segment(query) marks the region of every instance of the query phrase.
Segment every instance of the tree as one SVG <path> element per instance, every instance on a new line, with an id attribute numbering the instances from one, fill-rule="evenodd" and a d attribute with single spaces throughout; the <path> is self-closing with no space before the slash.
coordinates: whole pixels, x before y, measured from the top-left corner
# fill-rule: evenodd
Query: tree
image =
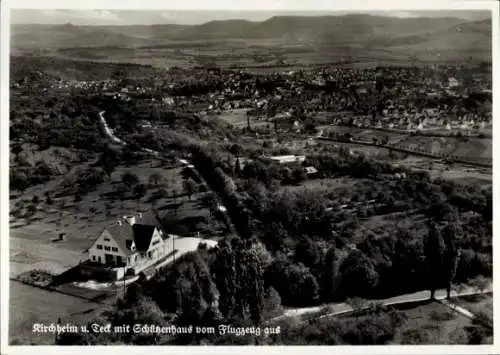
<path id="1" fill-rule="evenodd" d="M 137 184 L 133 189 L 133 190 L 135 197 L 139 199 L 143 197 L 146 193 L 147 189 L 145 185 L 143 184 Z"/>
<path id="2" fill-rule="evenodd" d="M 185 191 L 189 196 L 190 201 L 192 197 L 192 195 L 198 190 L 198 186 L 191 178 L 187 178 L 189 179 L 184 180 L 183 185 Z"/>
<path id="3" fill-rule="evenodd" d="M 487 290 L 491 283 L 490 282 L 488 279 L 480 275 L 480 276 L 477 277 L 470 282 L 471 287 L 472 287 L 478 291 L 478 292 L 482 293 L 486 290 Z"/>
<path id="4" fill-rule="evenodd" d="M 281 298 L 278 292 L 272 287 L 270 287 L 266 289 L 264 302 L 263 317 L 266 318 L 270 318 L 275 315 L 279 313 L 282 308 L 281 305 Z"/>
<path id="5" fill-rule="evenodd" d="M 231 243 L 227 240 L 224 240 L 218 244 L 216 254 L 216 259 L 212 268 L 213 270 L 215 282 L 220 293 L 219 308 L 222 314 L 226 319 L 230 318 L 234 314 L 236 306 L 236 291 L 238 286 L 236 276 L 236 261 Z"/>
<path id="6" fill-rule="evenodd" d="M 16 156 L 20 154 L 23 150 L 23 148 L 21 144 L 16 143 L 12 145 L 12 147 L 11 152 Z"/>
<path id="7" fill-rule="evenodd" d="M 46 204 L 51 205 L 52 205 L 54 201 L 52 197 L 51 198 L 50 194 L 47 194 L 46 197 Z"/>
<path id="8" fill-rule="evenodd" d="M 274 287 L 279 293 L 284 304 L 291 306 L 309 306 L 315 304 L 319 298 L 319 285 L 315 277 L 307 267 L 303 263 L 293 264 L 282 257 L 274 260 L 270 267 L 266 271 L 266 282 Z"/>
<path id="9" fill-rule="evenodd" d="M 342 290 L 346 296 L 361 296 L 365 295 L 370 296 L 377 285 L 379 281 L 379 276 L 371 260 L 362 252 L 358 250 L 353 250 L 342 263 L 339 270 L 342 276 L 342 285 L 341 283 Z"/>
<path id="10" fill-rule="evenodd" d="M 74 196 L 74 200 L 75 204 L 77 202 L 81 202 L 83 198 L 82 198 L 81 194 L 77 192 L 77 194 L 76 192 Z"/>
<path id="11" fill-rule="evenodd" d="M 431 293 L 431 299 L 434 299 L 435 295 L 435 291 L 440 285 L 443 263 L 443 258 L 445 251 L 445 245 L 440 231 L 436 223 L 431 222 L 428 233 L 424 239 L 424 253 L 426 261 L 428 274 L 428 280 Z"/>
<path id="12" fill-rule="evenodd" d="M 324 266 L 324 273 L 323 286 L 324 296 L 327 301 L 334 300 L 341 284 L 341 273 L 340 275 L 339 270 L 341 263 L 341 259 L 337 256 L 335 247 L 331 247 L 327 252 L 325 257 Z"/>
<path id="13" fill-rule="evenodd" d="M 237 157 L 239 157 L 243 149 L 239 144 L 233 144 L 229 149 L 231 153 Z"/>
<path id="14" fill-rule="evenodd" d="M 135 185 L 139 183 L 139 178 L 135 174 L 128 172 L 127 172 L 122 175 L 122 181 L 126 186 L 129 190 Z"/>
<path id="15" fill-rule="evenodd" d="M 130 285 L 127 288 L 126 292 L 124 296 L 124 300 L 125 307 L 130 308 L 136 305 L 145 297 L 143 288 L 142 287 L 139 283 L 135 282 Z"/>
<path id="16" fill-rule="evenodd" d="M 236 176 L 240 176 L 242 173 L 241 163 L 239 157 L 236 160 L 234 170 L 234 172 Z"/>
<path id="17" fill-rule="evenodd" d="M 461 252 L 460 248 L 457 245 L 458 230 L 455 223 L 451 222 L 443 229 L 443 239 L 445 246 L 445 251 L 443 257 L 444 268 L 443 269 L 444 275 L 446 282 L 447 297 L 449 300 L 450 296 L 452 283 L 455 277 L 458 264 Z"/>
<path id="18" fill-rule="evenodd" d="M 247 310 L 249 318 L 256 327 L 262 323 L 263 317 L 265 291 L 264 284 L 264 275 L 261 262 L 254 248 L 252 248 L 250 242 L 238 242 L 236 258 L 238 274 L 238 278 L 240 282 L 240 292 L 237 293 L 241 312 L 242 318 L 246 318 L 245 307 Z M 243 302 L 247 303 L 243 306 Z"/>
<path id="19" fill-rule="evenodd" d="M 251 320 L 254 325 L 260 324 L 263 318 L 264 300 L 264 279 L 262 266 L 256 251 L 251 245 L 250 241 L 243 241 L 235 239 L 231 241 L 225 240 L 218 245 L 214 267 L 215 282 L 220 293 L 219 308 L 223 316 L 228 320 Z"/>
<path id="20" fill-rule="evenodd" d="M 313 268 L 317 266 L 321 259 L 321 252 L 317 244 L 310 239 L 310 238 L 306 236 L 301 238 L 295 249 L 295 257 L 296 261 L 304 264 L 305 266 Z"/>
<path id="21" fill-rule="evenodd" d="M 304 169 L 305 168 L 299 167 L 295 169 L 294 169 L 292 174 L 294 179 L 297 183 L 299 183 L 307 179 L 307 174 Z"/>
<path id="22" fill-rule="evenodd" d="M 149 182 L 150 186 L 152 186 L 157 187 L 163 180 L 163 178 L 161 174 L 157 172 L 153 173 L 149 176 Z"/>

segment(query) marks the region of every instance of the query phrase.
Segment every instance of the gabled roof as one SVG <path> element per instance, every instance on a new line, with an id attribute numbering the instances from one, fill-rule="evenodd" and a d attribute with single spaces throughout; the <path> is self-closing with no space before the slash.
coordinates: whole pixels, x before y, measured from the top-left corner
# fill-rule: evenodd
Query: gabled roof
<path id="1" fill-rule="evenodd" d="M 115 224 L 107 227 L 103 230 L 108 232 L 118 245 L 121 251 L 125 253 L 127 256 L 133 253 L 131 250 L 132 243 L 134 243 L 137 251 L 147 251 L 151 243 L 151 240 L 155 230 L 156 229 L 160 231 L 162 230 L 160 223 L 153 213 L 148 212 L 141 215 L 143 216 L 135 216 L 135 224 L 131 225 L 124 221 L 120 224 Z M 165 234 L 164 237 L 168 237 Z"/>
<path id="2" fill-rule="evenodd" d="M 126 253 L 127 256 L 133 253 L 130 249 L 130 244 L 132 243 L 127 243 L 128 240 L 134 240 L 134 234 L 132 229 L 130 225 L 126 224 L 120 225 L 113 225 L 106 228 L 105 230 L 111 235 L 118 245 L 122 252 Z"/>
<path id="3" fill-rule="evenodd" d="M 160 224 L 158 220 L 154 214 L 150 212 L 147 212 L 142 214 L 142 219 L 137 216 L 136 217 L 136 224 L 151 226 L 155 226 L 157 229 L 162 230 L 161 224 Z"/>
<path id="4" fill-rule="evenodd" d="M 146 252 L 149 248 L 153 234 L 156 228 L 155 226 L 144 225 L 138 224 L 134 224 L 132 227 L 136 249 L 139 251 Z"/>

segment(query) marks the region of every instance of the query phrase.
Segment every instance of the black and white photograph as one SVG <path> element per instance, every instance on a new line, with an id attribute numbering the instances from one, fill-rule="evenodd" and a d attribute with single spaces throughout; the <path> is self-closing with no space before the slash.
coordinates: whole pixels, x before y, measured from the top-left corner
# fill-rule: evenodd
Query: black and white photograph
<path id="1" fill-rule="evenodd" d="M 266 352 L 281 346 L 329 346 L 351 353 L 369 353 L 395 346 L 399 355 L 424 344 L 433 348 L 417 353 L 495 353 L 493 303 L 493 140 L 494 74 L 498 75 L 498 2 L 456 1 L 443 8 L 390 7 L 354 8 L 315 7 L 300 9 L 281 1 L 275 9 L 259 8 L 260 0 L 250 8 L 210 8 L 210 4 L 188 9 L 149 8 L 144 0 L 129 8 L 93 2 L 87 7 L 59 3 L 60 7 L 23 8 L 12 1 L 2 6 L 2 207 L 2 306 L 2 353 L 14 354 L 25 345 L 50 351 L 65 346 L 105 346 L 99 352 L 117 347 L 152 346 L 183 353 L 224 346 L 243 347 L 264 346 Z"/>

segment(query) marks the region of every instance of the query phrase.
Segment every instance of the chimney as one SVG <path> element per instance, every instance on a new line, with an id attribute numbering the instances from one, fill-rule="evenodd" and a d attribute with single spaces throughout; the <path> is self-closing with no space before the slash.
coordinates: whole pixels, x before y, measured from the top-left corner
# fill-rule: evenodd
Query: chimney
<path id="1" fill-rule="evenodd" d="M 131 225 L 131 226 L 135 224 L 136 220 L 135 216 L 131 215 L 132 216 L 124 216 L 123 218 L 127 223 Z"/>

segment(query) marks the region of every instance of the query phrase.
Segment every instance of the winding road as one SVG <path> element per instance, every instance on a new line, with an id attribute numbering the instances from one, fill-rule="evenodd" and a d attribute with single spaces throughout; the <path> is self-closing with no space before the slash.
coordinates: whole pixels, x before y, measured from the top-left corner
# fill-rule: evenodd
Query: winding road
<path id="1" fill-rule="evenodd" d="M 291 317 L 296 317 L 308 314 L 313 314 L 319 312 L 327 306 L 332 311 L 328 313 L 320 315 L 316 318 L 322 318 L 336 316 L 349 313 L 354 311 L 353 307 L 346 303 L 331 303 L 313 307 L 291 308 L 285 310 L 283 314 L 268 321 L 269 322 L 274 322 Z M 385 299 L 371 300 L 365 300 L 366 306 L 360 308 L 368 308 L 370 304 L 380 304 L 386 306 L 409 303 L 415 303 L 428 300 L 430 299 L 429 291 L 421 291 L 410 294 L 406 294 Z M 435 299 L 442 302 L 450 308 L 471 318 L 473 314 L 467 310 L 457 306 L 450 300 L 446 300 L 446 290 L 442 289 L 435 292 Z M 465 287 L 461 292 L 451 291 L 451 298 L 483 294 L 492 292 L 492 284 L 490 284 L 483 290 L 478 290 L 472 287 Z M 104 130 L 107 136 L 114 142 L 125 146 L 127 143 L 114 135 L 112 131 L 108 126 L 104 116 L 105 111 L 100 111 L 99 116 Z M 212 190 L 195 166 L 194 170 L 205 187 L 211 191 L 216 198 L 218 203 L 221 204 L 220 199 L 216 192 Z M 224 215 L 230 226 L 231 231 L 236 233 L 236 230 L 228 214 L 224 211 Z M 144 152 L 152 154 L 156 157 L 162 156 L 160 153 L 149 149 L 143 148 Z M 184 166 L 191 165 L 188 161 L 181 159 L 177 160 Z"/>
<path id="2" fill-rule="evenodd" d="M 183 166 L 191 168 L 206 189 L 211 192 L 215 199 L 218 206 L 223 206 L 222 201 L 217 192 L 212 189 L 203 176 L 199 171 L 195 165 L 193 165 L 187 160 L 178 158 L 177 161 Z M 99 118 L 104 131 L 108 138 L 114 142 L 123 146 L 127 146 L 127 143 L 115 135 L 108 125 L 105 119 L 104 115 L 105 111 L 99 111 Z M 236 229 L 227 211 L 228 210 L 220 209 L 219 210 L 223 215 L 226 223 L 229 229 L 232 234 L 238 234 Z M 142 148 L 142 151 L 153 156 L 158 159 L 161 159 L 161 153 L 147 148 Z"/>

